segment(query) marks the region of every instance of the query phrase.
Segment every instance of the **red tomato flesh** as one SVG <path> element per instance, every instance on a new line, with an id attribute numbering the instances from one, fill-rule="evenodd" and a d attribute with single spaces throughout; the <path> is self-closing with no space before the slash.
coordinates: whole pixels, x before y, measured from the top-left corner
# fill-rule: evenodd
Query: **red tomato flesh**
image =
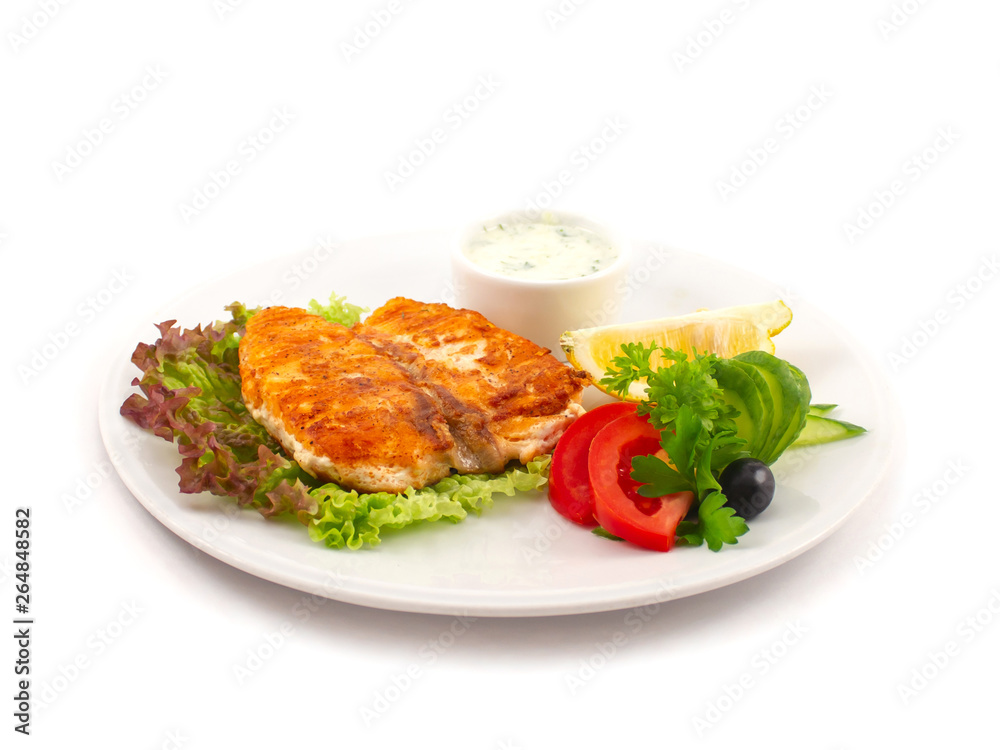
<path id="1" fill-rule="evenodd" d="M 690 492 L 675 493 L 658 498 L 647 498 L 638 494 L 638 483 L 630 478 L 632 458 L 637 455 L 662 454 L 659 444 L 660 432 L 649 423 L 646 417 L 634 414 L 619 418 L 609 423 L 598 432 L 591 445 L 588 466 L 590 481 L 594 496 L 594 514 L 598 523 L 609 532 L 644 548 L 666 551 L 673 547 L 679 522 L 686 516 L 694 500 L 694 494 Z"/>
<path id="2" fill-rule="evenodd" d="M 562 515 L 575 523 L 593 527 L 597 522 L 594 517 L 594 494 L 591 487 L 588 465 L 588 457 L 594 436 L 609 423 L 623 416 L 636 413 L 637 405 L 633 403 L 617 402 L 599 406 L 581 416 L 567 429 L 558 442 L 554 451 L 549 476 L 549 498 L 554 508 Z"/>

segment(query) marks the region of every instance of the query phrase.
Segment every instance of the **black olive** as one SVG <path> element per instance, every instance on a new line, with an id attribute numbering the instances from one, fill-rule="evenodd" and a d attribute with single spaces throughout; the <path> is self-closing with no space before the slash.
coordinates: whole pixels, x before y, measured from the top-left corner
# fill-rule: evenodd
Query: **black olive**
<path id="1" fill-rule="evenodd" d="M 773 474 L 767 465 L 759 460 L 751 458 L 742 458 L 734 461 L 726 467 L 719 478 L 719 482 L 727 499 L 726 506 L 734 509 L 737 515 L 748 521 L 768 507 L 774 495 L 775 485 Z"/>

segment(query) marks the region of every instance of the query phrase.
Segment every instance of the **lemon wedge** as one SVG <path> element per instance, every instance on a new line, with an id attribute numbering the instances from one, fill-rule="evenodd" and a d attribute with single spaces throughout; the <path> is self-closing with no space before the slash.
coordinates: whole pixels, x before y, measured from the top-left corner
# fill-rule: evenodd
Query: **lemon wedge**
<path id="1" fill-rule="evenodd" d="M 746 351 L 760 350 L 773 354 L 775 350 L 772 338 L 789 325 L 792 319 L 792 310 L 779 299 L 773 302 L 701 311 L 682 316 L 569 331 L 562 334 L 560 344 L 574 368 L 587 372 L 595 386 L 607 392 L 599 383 L 614 357 L 621 354 L 621 345 L 627 343 L 657 344 L 693 355 L 708 352 L 727 358 Z M 633 384 L 624 400 L 639 401 L 645 396 L 645 380 Z M 655 367 L 668 364 L 657 351 L 651 360 Z"/>

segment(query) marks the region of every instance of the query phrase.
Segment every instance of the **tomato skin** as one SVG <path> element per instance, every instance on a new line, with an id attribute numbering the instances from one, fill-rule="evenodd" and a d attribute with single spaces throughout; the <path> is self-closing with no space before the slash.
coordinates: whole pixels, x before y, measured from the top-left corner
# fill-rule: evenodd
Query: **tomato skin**
<path id="1" fill-rule="evenodd" d="M 644 417 L 636 414 L 619 418 L 605 426 L 595 437 L 591 447 L 588 465 L 588 471 L 594 494 L 594 515 L 601 526 L 611 533 L 644 548 L 661 551 L 669 551 L 675 543 L 677 526 L 686 515 L 695 499 L 693 492 L 680 492 L 647 501 L 627 493 L 620 478 L 619 468 L 627 476 L 631 471 L 631 457 L 627 447 L 643 441 L 649 448 L 658 447 L 660 432 Z M 649 512 L 641 511 L 637 501 L 646 505 Z M 659 502 L 659 507 L 651 506 L 650 502 Z"/>
<path id="2" fill-rule="evenodd" d="M 593 526 L 597 524 L 594 515 L 594 496 L 591 486 L 588 465 L 588 457 L 594 436 L 609 423 L 623 416 L 636 413 L 637 407 L 635 403 L 617 402 L 598 406 L 576 419 L 560 438 L 553 453 L 549 476 L 549 496 L 551 504 L 562 516 L 580 525 Z"/>

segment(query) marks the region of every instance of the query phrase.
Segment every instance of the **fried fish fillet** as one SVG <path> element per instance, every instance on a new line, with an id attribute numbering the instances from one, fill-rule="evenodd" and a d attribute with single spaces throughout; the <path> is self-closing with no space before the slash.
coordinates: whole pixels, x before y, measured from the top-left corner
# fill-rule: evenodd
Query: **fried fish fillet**
<path id="1" fill-rule="evenodd" d="M 243 396 L 251 413 L 308 473 L 360 491 L 398 491 L 430 485 L 451 473 L 497 473 L 513 458 L 525 462 L 550 450 L 564 430 L 583 410 L 579 403 L 586 376 L 557 362 L 546 350 L 491 324 L 476 312 L 396 298 L 374 312 L 364 324 L 349 329 L 297 308 L 272 307 L 251 316 L 239 348 Z"/>
<path id="2" fill-rule="evenodd" d="M 355 489 L 397 491 L 432 483 L 449 474 L 453 442 L 446 423 L 427 394 L 415 384 L 404 369 L 348 329 L 296 308 L 272 307 L 251 317 L 239 348 L 243 398 L 251 413 L 307 472 Z"/>

